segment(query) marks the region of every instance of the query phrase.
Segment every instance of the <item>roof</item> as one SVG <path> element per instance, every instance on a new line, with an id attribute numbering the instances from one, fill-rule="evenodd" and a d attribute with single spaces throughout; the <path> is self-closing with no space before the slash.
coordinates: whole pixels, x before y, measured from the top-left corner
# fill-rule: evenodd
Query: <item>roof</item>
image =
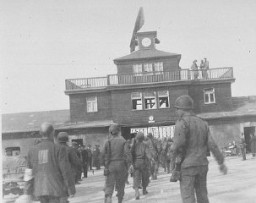
<path id="1" fill-rule="evenodd" d="M 118 58 L 114 59 L 114 62 L 124 61 L 128 60 L 145 59 L 152 58 L 167 57 L 178 56 L 182 56 L 179 54 L 166 52 L 155 49 L 146 49 L 144 50 L 139 50 L 131 53 L 131 54 Z"/>
<path id="2" fill-rule="evenodd" d="M 252 116 L 256 116 L 256 96 L 250 96 L 248 97 L 236 97 L 232 98 L 233 105 L 233 109 L 232 111 L 224 112 L 216 112 L 202 113 L 198 114 L 198 116 L 204 119 L 208 120 L 222 118 L 231 118 L 235 117 Z"/>
<path id="3" fill-rule="evenodd" d="M 38 131 L 40 127 L 40 125 L 44 122 L 48 122 L 54 125 L 55 126 L 64 125 L 69 122 L 70 118 L 70 111 L 68 110 L 54 110 L 56 111 L 51 111 L 31 112 L 17 113 L 7 114 L 3 114 L 2 117 L 2 132 L 6 133 L 11 132 L 25 132 Z"/>

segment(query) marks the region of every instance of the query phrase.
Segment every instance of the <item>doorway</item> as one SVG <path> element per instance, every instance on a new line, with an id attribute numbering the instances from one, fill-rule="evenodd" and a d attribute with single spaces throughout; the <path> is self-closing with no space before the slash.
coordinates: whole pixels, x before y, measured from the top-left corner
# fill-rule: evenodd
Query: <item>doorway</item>
<path id="1" fill-rule="evenodd" d="M 253 126 L 251 127 L 244 127 L 244 135 L 246 146 L 246 152 L 249 152 L 250 154 L 251 150 L 251 143 L 250 145 L 251 141 L 251 134 L 254 134 L 255 132 L 255 127 Z"/>

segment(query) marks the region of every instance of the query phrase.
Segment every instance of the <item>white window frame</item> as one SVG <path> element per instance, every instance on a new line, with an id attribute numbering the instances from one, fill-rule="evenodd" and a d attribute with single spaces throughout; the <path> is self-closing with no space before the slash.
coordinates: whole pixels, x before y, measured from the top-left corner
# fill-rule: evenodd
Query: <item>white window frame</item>
<path id="1" fill-rule="evenodd" d="M 94 97 L 90 97 L 86 98 L 87 112 L 90 113 L 96 112 L 98 111 L 97 98 L 96 96 L 92 96 Z"/>
<path id="2" fill-rule="evenodd" d="M 145 110 L 156 109 L 157 109 L 157 105 L 156 92 L 148 92 L 144 93 L 144 106 Z M 152 107 L 149 107 L 148 109 L 148 104 L 145 102 L 148 100 L 151 99 L 151 100 L 154 99 L 155 103 L 156 104 Z"/>
<path id="3" fill-rule="evenodd" d="M 132 110 L 143 110 L 143 106 L 142 93 L 138 92 L 132 92 L 131 95 L 132 106 Z M 140 104 L 137 103 L 136 106 L 137 107 L 139 106 L 140 108 L 134 108 L 134 100 L 139 101 L 140 101 Z"/>
<path id="4" fill-rule="evenodd" d="M 157 74 L 161 74 L 162 71 L 163 73 L 163 62 L 158 62 L 154 63 L 154 72 Z"/>
<path id="5" fill-rule="evenodd" d="M 158 91 L 158 103 L 159 109 L 165 108 L 169 108 L 170 106 L 169 95 L 169 91 L 168 90 L 164 90 L 162 91 Z M 165 107 L 161 107 L 160 102 L 160 98 L 167 98 L 167 106 Z"/>
<path id="6" fill-rule="evenodd" d="M 151 63 L 145 63 L 144 65 L 143 63 L 144 72 L 148 74 L 146 75 L 153 75 L 153 64 Z"/>
<path id="7" fill-rule="evenodd" d="M 216 103 L 215 90 L 214 88 L 206 88 L 208 89 L 204 89 L 204 104 L 211 104 Z"/>
<path id="8" fill-rule="evenodd" d="M 133 71 L 134 75 L 139 76 L 141 76 L 143 71 L 143 65 L 141 64 L 134 64 L 133 67 Z"/>

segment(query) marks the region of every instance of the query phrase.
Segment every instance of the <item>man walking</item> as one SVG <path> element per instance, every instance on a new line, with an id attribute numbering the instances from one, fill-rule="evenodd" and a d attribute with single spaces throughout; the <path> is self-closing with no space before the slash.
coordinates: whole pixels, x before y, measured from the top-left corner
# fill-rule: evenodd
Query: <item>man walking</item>
<path id="1" fill-rule="evenodd" d="M 105 168 L 108 169 L 109 173 L 110 174 L 106 174 L 105 187 L 104 192 L 105 190 L 105 203 L 111 203 L 112 201 L 112 196 L 115 186 L 117 191 L 118 203 L 121 203 L 123 199 L 124 193 L 125 183 L 127 176 L 128 171 L 127 167 L 131 162 L 131 153 L 129 149 L 125 139 L 121 136 L 121 129 L 119 125 L 117 124 L 111 124 L 109 128 L 109 132 L 112 137 L 105 143 L 103 151 L 105 156 L 104 155 L 105 163 Z"/>
<path id="2" fill-rule="evenodd" d="M 38 198 L 41 203 L 53 203 L 66 202 L 67 200 L 62 198 L 70 195 L 74 195 L 74 191 L 71 190 L 72 184 L 71 186 L 69 180 L 70 170 L 70 166 L 67 157 L 67 153 L 65 148 L 59 145 L 55 145 L 53 142 L 54 134 L 54 129 L 52 125 L 48 123 L 43 123 L 40 130 L 40 134 L 42 137 L 41 143 L 34 146 L 29 150 L 28 155 L 28 168 L 32 169 L 34 178 L 34 183 L 33 192 L 34 196 Z"/>
<path id="3" fill-rule="evenodd" d="M 135 139 L 136 140 L 133 144 L 131 150 L 133 158 L 134 177 L 134 181 L 135 197 L 137 201 L 140 197 L 139 188 L 141 184 L 143 189 L 143 194 L 145 195 L 148 193 L 146 189 L 149 183 L 149 178 L 150 176 L 148 168 L 147 170 L 148 164 L 146 163 L 152 159 L 147 145 L 143 142 L 144 138 L 144 134 L 142 132 L 138 132 Z"/>
<path id="4" fill-rule="evenodd" d="M 68 155 L 68 159 L 71 166 L 71 173 L 72 171 L 71 178 L 73 183 L 75 183 L 76 177 L 76 173 L 77 169 L 81 168 L 81 163 L 78 157 L 74 148 L 70 147 L 67 145 L 68 139 L 68 134 L 65 132 L 60 132 L 59 134 L 58 132 L 57 139 L 58 143 L 65 147 L 67 151 Z"/>
<path id="5" fill-rule="evenodd" d="M 176 154 L 182 152 L 181 173 L 180 182 L 180 186 L 181 196 L 184 203 L 196 203 L 195 195 L 196 193 L 197 201 L 199 203 L 209 203 L 207 192 L 207 182 L 208 162 L 207 157 L 208 149 L 212 152 L 219 165 L 219 170 L 225 174 L 227 173 L 227 169 L 224 163 L 224 158 L 218 147 L 210 134 L 208 124 L 200 118 L 194 115 L 192 111 L 193 107 L 193 102 L 192 98 L 187 95 L 184 95 L 177 98 L 175 102 L 176 113 L 179 118 L 175 125 L 175 134 L 173 140 L 174 141 L 171 147 L 172 151 Z"/>

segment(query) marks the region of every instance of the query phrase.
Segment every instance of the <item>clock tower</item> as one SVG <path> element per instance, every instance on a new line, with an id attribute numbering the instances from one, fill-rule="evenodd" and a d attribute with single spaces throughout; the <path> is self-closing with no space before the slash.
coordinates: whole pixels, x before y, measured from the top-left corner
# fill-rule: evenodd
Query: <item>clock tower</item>
<path id="1" fill-rule="evenodd" d="M 155 31 L 150 31 L 146 32 L 138 32 L 136 35 L 138 41 L 139 49 L 140 50 L 151 49 L 155 49 L 155 44 L 160 42 L 159 41 L 156 37 L 157 37 L 157 32 Z"/>

